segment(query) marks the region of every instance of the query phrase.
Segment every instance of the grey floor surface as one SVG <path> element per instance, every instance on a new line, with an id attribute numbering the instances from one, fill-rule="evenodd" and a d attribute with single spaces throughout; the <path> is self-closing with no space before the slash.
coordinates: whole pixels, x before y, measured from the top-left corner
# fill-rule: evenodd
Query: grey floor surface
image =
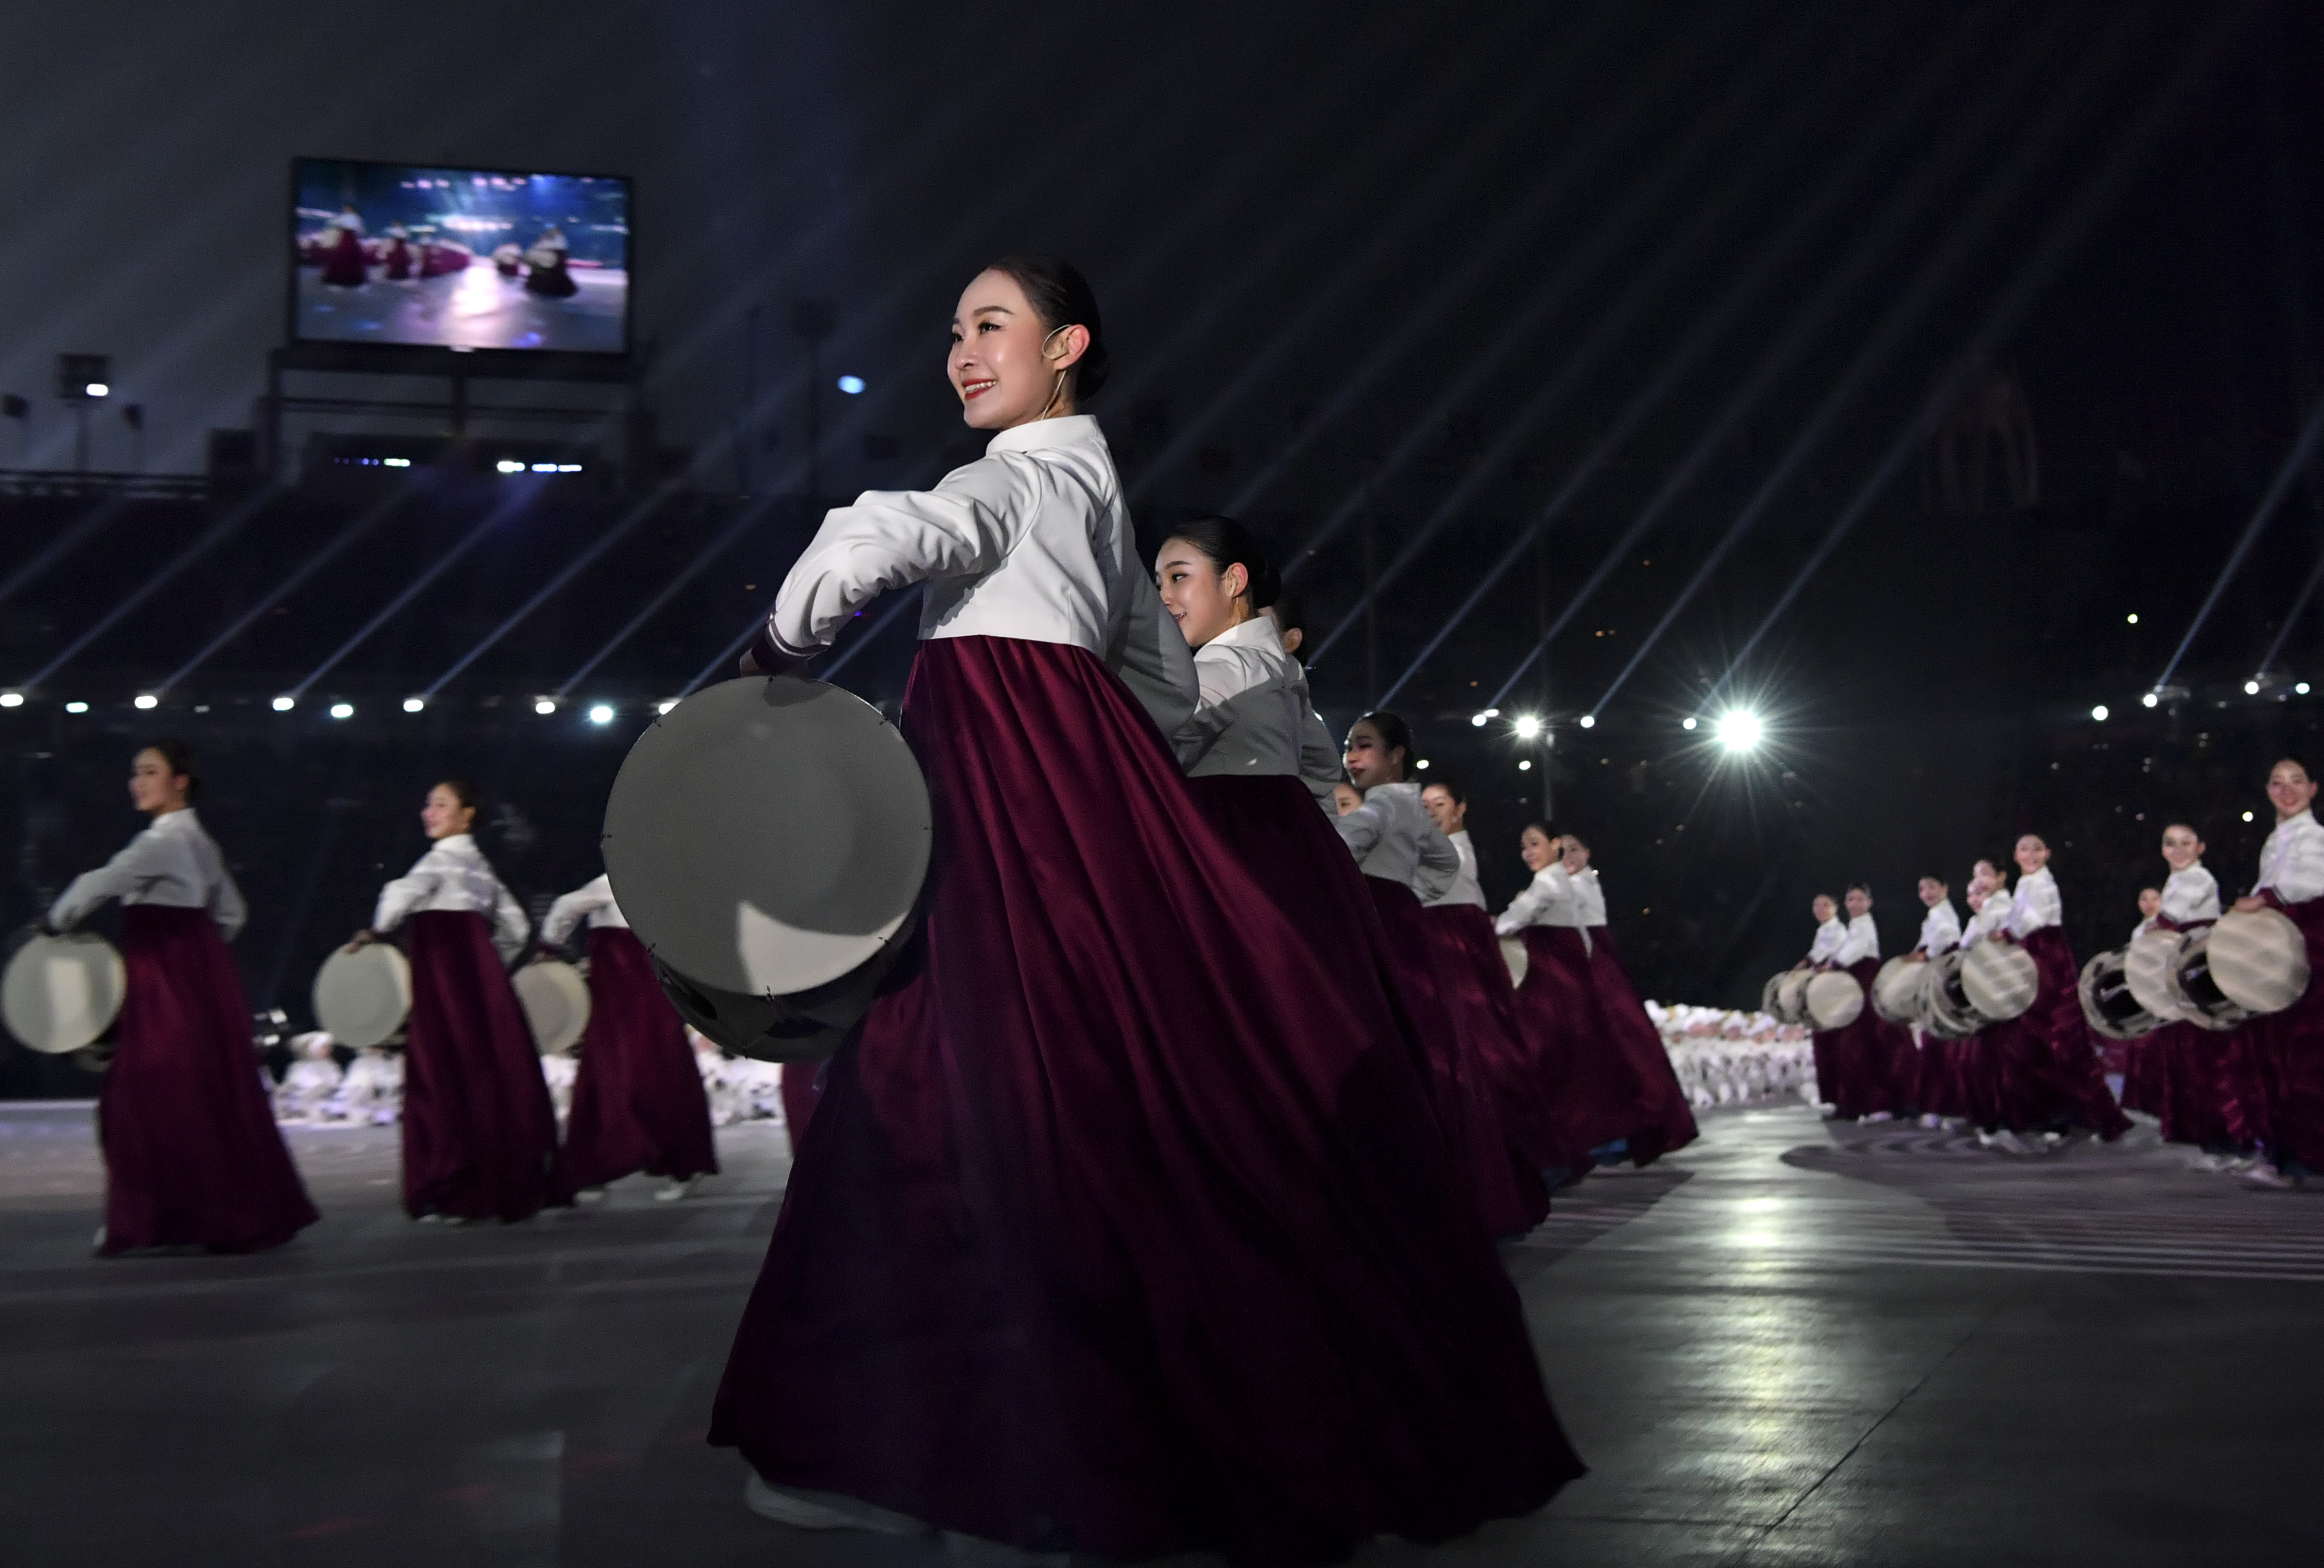
<path id="1" fill-rule="evenodd" d="M 1593 1471 L 1541 1514 L 1430 1552 L 1383 1543 L 1365 1564 L 1926 1564 L 2324 1563 L 2316 1463 L 2324 1438 L 2324 1194 L 2257 1193 L 2194 1173 L 2144 1129 L 2121 1146 L 2014 1159 L 1918 1129 L 1826 1127 L 1803 1108 L 1717 1113 L 1700 1144 L 1649 1171 L 1596 1176 L 1506 1257 L 1523 1290 L 1556 1404 Z M 91 1564 L 293 1565 L 936 1564 L 943 1550 L 923 1540 L 798 1535 L 742 1512 L 739 1461 L 702 1443 L 710 1397 L 788 1165 L 784 1134 L 762 1124 L 721 1133 L 725 1173 L 682 1204 L 654 1204 L 642 1180 L 622 1185 L 611 1205 L 507 1229 L 413 1227 L 397 1210 L 392 1131 L 293 1130 L 292 1146 L 327 1219 L 291 1247 L 259 1258 L 96 1260 L 87 1255 L 102 1183 L 85 1108 L 0 1106 L 0 1536 L 7 1561 L 58 1568 Z"/>

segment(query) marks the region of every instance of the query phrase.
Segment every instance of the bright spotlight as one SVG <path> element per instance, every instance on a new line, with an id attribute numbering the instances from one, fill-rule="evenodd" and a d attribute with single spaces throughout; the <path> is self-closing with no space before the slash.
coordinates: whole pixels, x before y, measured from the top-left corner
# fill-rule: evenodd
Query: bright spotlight
<path id="1" fill-rule="evenodd" d="M 2103 723 L 2110 717 L 2110 711 L 2106 705 L 2100 704 L 2093 706 L 2090 711 L 2090 715 L 2093 720 Z"/>
<path id="2" fill-rule="evenodd" d="M 587 716 L 591 724 L 603 725 L 610 723 L 614 716 L 614 710 L 611 706 L 601 704 L 594 706 L 588 710 Z"/>
<path id="3" fill-rule="evenodd" d="M 272 701 L 272 708 L 277 712 L 289 712 L 296 706 L 296 697 L 286 695 L 274 697 Z"/>
<path id="4" fill-rule="evenodd" d="M 508 459 L 502 459 L 495 464 L 495 470 L 503 475 L 512 475 L 527 472 L 527 466 L 522 462 Z"/>
<path id="5" fill-rule="evenodd" d="M 1583 715 L 1579 721 L 1580 728 L 1586 729 L 1594 728 L 1596 722 L 1594 715 Z"/>
<path id="6" fill-rule="evenodd" d="M 134 699 L 133 706 L 139 710 L 152 710 L 158 706 L 158 696 L 152 694 L 148 693 L 136 696 Z"/>
<path id="7" fill-rule="evenodd" d="M 844 374 L 837 379 L 836 385 L 842 392 L 852 396 L 862 393 L 865 389 L 865 383 L 862 377 L 852 374 Z"/>
<path id="8" fill-rule="evenodd" d="M 2126 623 L 2134 625 L 2139 623 L 2139 615 L 2135 613 L 2129 613 L 2126 617 Z"/>
<path id="9" fill-rule="evenodd" d="M 552 699 L 545 697 L 537 700 L 534 705 L 535 715 L 545 716 L 552 715 L 557 711 L 558 704 Z"/>
<path id="10" fill-rule="evenodd" d="M 91 382 L 87 383 L 84 390 L 87 396 L 93 399 L 100 399 L 107 397 L 110 392 L 109 384 L 102 382 Z"/>
<path id="11" fill-rule="evenodd" d="M 1683 720 L 1682 728 L 1686 731 L 1692 732 L 1698 728 L 1698 721 L 1695 717 L 1690 716 Z"/>
<path id="12" fill-rule="evenodd" d="M 2242 820 L 2246 823 L 2251 823 L 2254 819 L 2254 813 L 2249 810 L 2246 810 L 2242 815 Z"/>
<path id="13" fill-rule="evenodd" d="M 22 692 L 11 691 L 0 694 L 0 708 L 11 708 L 21 706 L 25 700 Z"/>
<path id="14" fill-rule="evenodd" d="M 425 699 L 419 696 L 411 696 L 402 700 L 402 710 L 408 714 L 417 714 L 424 711 L 426 705 Z"/>
<path id="15" fill-rule="evenodd" d="M 345 702 L 332 704 L 328 711 L 329 716 L 336 720 L 344 720 L 354 716 L 355 709 L 352 704 Z"/>
<path id="16" fill-rule="evenodd" d="M 73 715 L 82 715 L 89 712 L 89 705 L 84 701 L 73 701 L 64 704 L 65 712 Z"/>
<path id="17" fill-rule="evenodd" d="M 657 705 L 657 714 L 665 715 L 673 711 L 678 704 L 674 700 L 665 700 Z"/>
<path id="18" fill-rule="evenodd" d="M 1719 741 L 1728 751 L 1739 753 L 1751 751 L 1762 741 L 1765 727 L 1758 715 L 1747 710 L 1735 710 L 1723 715 L 1718 721 L 1716 731 Z"/>
<path id="19" fill-rule="evenodd" d="M 1471 719 L 1472 727 L 1483 727 L 1488 722 L 1488 715 L 1480 712 L 1473 715 Z"/>
<path id="20" fill-rule="evenodd" d="M 2295 694 L 2304 696 L 2310 693 L 2310 685 L 2305 682 L 2296 683 L 2293 688 Z M 0 697 L 0 705 L 5 705 L 7 699 Z"/>
<path id="21" fill-rule="evenodd" d="M 1421 770 L 1425 770 L 1431 766 L 1427 759 L 1420 759 L 1415 764 L 1416 768 Z"/>
<path id="22" fill-rule="evenodd" d="M 2260 683 L 2255 679 L 2245 682 L 2244 688 L 2246 694 L 2255 696 L 2258 695 L 2261 689 Z"/>
<path id="23" fill-rule="evenodd" d="M 1520 715 L 1514 721 L 1513 729 L 1517 737 L 1524 740 L 1533 740 L 1540 734 L 1542 727 L 1541 722 L 1536 715 Z"/>
<path id="24" fill-rule="evenodd" d="M 2159 699 L 2156 694 L 2151 692 L 2143 696 L 2141 700 L 2144 706 L 2151 709 L 2158 706 Z"/>
<path id="25" fill-rule="evenodd" d="M 1517 765 L 1519 770 L 1529 770 L 1532 765 L 1529 759 L 1520 760 Z"/>

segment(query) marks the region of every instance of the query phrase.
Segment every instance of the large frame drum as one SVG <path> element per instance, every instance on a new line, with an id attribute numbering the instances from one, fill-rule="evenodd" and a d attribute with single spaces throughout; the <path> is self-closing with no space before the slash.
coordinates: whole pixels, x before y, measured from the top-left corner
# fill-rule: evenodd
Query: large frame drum
<path id="1" fill-rule="evenodd" d="M 2031 955 L 2015 943 L 1988 938 L 1969 948 L 1960 962 L 1959 989 L 1984 1022 L 2004 1021 L 2020 1017 L 2029 1010 L 2039 991 L 2039 971 Z"/>
<path id="2" fill-rule="evenodd" d="M 408 1019 L 412 995 L 410 964 L 401 949 L 385 943 L 371 942 L 355 949 L 337 949 L 318 970 L 311 991 L 311 1002 L 318 1027 L 333 1037 L 335 1042 L 357 1049 L 386 1043 L 401 1031 Z"/>
<path id="3" fill-rule="evenodd" d="M 2092 1030 L 2108 1038 L 2128 1041 L 2143 1038 L 2166 1022 L 2145 1008 L 2133 991 L 2127 976 L 2128 953 L 2125 948 L 2098 953 L 2083 968 L 2078 981 L 2078 994 L 2085 1018 Z"/>
<path id="4" fill-rule="evenodd" d="M 2304 937 L 2297 925 L 2277 909 L 2264 908 L 2255 911 L 2230 912 L 2211 926 L 2185 933 L 2180 939 L 2163 983 L 2172 1001 L 2189 1019 L 2215 1031 L 2232 1028 L 2251 1018 L 2282 1011 L 2305 994 L 2310 978 Z"/>
<path id="5" fill-rule="evenodd" d="M 1931 964 L 1899 955 L 1887 960 L 1875 976 L 1869 993 L 1869 1001 L 1877 1015 L 1886 1021 L 1902 1027 L 1910 1027 L 1920 1020 L 1920 995 L 1931 978 Z"/>
<path id="6" fill-rule="evenodd" d="M 511 979 L 538 1049 L 543 1056 L 563 1054 L 582 1038 L 592 1013 L 592 1001 L 585 977 L 576 966 L 558 960 L 546 959 L 521 966 Z"/>
<path id="7" fill-rule="evenodd" d="M 1865 988 L 1846 970 L 1831 970 L 1815 973 L 1803 987 L 1805 1010 L 1817 1030 L 1830 1031 L 1844 1028 L 1854 1023 L 1861 1015 L 1866 1003 Z"/>
<path id="8" fill-rule="evenodd" d="M 1769 979 L 1763 990 L 1762 1007 L 1786 1026 L 1808 1023 L 1806 988 L 1816 971 L 1794 969 L 1782 972 Z"/>
<path id="9" fill-rule="evenodd" d="M 830 1056 L 866 1010 L 911 932 L 931 853 L 932 817 L 926 781 L 902 735 L 869 705 L 836 686 L 779 675 L 732 679 L 694 694 L 643 732 L 622 765 L 607 806 L 602 851 L 613 893 L 680 1014 L 708 1038 L 742 1055 L 780 1062 Z"/>
<path id="10" fill-rule="evenodd" d="M 1964 952 L 1956 947 L 1936 956 L 1925 966 L 1932 972 L 1919 992 L 1920 1011 L 1914 1020 L 1927 1034 L 1947 1039 L 1967 1038 L 1993 1020 L 1981 1017 L 1966 996 L 1960 981 Z"/>
<path id="11" fill-rule="evenodd" d="M 102 936 L 93 932 L 33 935 L 11 958 L 0 981 L 0 1013 L 12 1035 L 33 1051 L 50 1055 L 69 1055 L 90 1046 L 112 1026 L 125 998 L 125 966 L 119 952 Z"/>

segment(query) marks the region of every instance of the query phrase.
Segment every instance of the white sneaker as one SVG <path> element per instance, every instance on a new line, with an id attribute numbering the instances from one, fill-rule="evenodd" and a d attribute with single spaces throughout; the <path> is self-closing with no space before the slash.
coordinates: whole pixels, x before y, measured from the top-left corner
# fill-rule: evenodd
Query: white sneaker
<path id="1" fill-rule="evenodd" d="M 1987 1146 L 2015 1155 L 2029 1155 L 2034 1151 L 2014 1130 L 2005 1130 L 1991 1136 Z"/>
<path id="2" fill-rule="evenodd" d="M 576 1204 L 594 1205 L 606 1204 L 610 1198 L 610 1190 L 607 1185 L 600 1185 L 577 1190 L 574 1195 Z"/>
<path id="3" fill-rule="evenodd" d="M 2264 1163 L 2257 1163 L 2244 1175 L 2244 1180 L 2252 1185 L 2276 1190 L 2294 1190 L 2301 1185 L 2298 1178 L 2287 1175 L 2275 1166 Z"/>
<path id="4" fill-rule="evenodd" d="M 930 1527 L 915 1518 L 849 1498 L 802 1489 L 779 1489 L 768 1484 L 753 1471 L 746 1480 L 744 1504 L 754 1514 L 796 1528 L 813 1530 L 857 1529 L 892 1535 L 918 1535 L 930 1533 Z"/>
<path id="5" fill-rule="evenodd" d="M 684 1199 L 693 1191 L 698 1178 L 690 1176 L 686 1178 L 670 1179 L 654 1192 L 654 1199 L 659 1202 L 673 1202 Z"/>
<path id="6" fill-rule="evenodd" d="M 1944 1124 L 1944 1118 L 1933 1113 L 1925 1113 L 1920 1119 L 1920 1124 L 1923 1129 L 1933 1130 L 1941 1130 Z"/>
<path id="7" fill-rule="evenodd" d="M 1872 1123 L 1886 1122 L 1894 1120 L 1894 1112 L 1884 1110 L 1868 1114 L 1861 1119 L 1864 1122 Z"/>

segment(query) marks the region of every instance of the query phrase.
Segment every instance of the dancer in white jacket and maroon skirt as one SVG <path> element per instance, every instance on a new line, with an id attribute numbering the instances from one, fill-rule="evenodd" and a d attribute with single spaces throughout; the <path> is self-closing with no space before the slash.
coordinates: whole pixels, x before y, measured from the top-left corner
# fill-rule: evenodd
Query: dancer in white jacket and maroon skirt
<path id="1" fill-rule="evenodd" d="M 2040 835 L 2029 834 L 2020 837 L 2014 854 L 2021 869 L 2003 939 L 2016 941 L 2034 958 L 2039 977 L 2036 996 L 2025 1014 L 2002 1028 L 2005 1116 L 2010 1130 L 2021 1134 L 2030 1130 L 2058 1130 L 2056 1124 L 2074 1121 L 2111 1142 L 2130 1127 L 2107 1084 L 2079 998 L 2079 969 L 2062 927 L 2062 902 L 2054 876 L 2047 868 L 2051 851 Z"/>
<path id="2" fill-rule="evenodd" d="M 228 1253 L 280 1246 L 318 1219 L 275 1122 L 253 1044 L 250 1010 L 226 945 L 245 922 L 244 904 L 220 853 L 191 806 L 198 785 L 189 748 L 165 738 L 137 752 L 129 779 L 132 801 L 152 823 L 105 866 L 77 877 L 47 913 L 51 927 L 69 931 L 109 899 L 123 902 L 122 948 L 127 980 L 115 1051 L 100 1089 L 97 1121 L 106 1171 L 106 1217 L 96 1245 L 102 1256 L 182 1246 Z"/>
<path id="3" fill-rule="evenodd" d="M 788 576 L 752 662 L 779 669 L 814 655 L 879 592 L 927 582 L 921 642 L 900 719 L 929 783 L 935 843 L 918 932 L 853 1037 L 836 1054 L 719 1389 L 710 1440 L 743 1451 L 752 1507 L 797 1526 L 941 1529 L 1020 1548 L 1132 1559 L 1211 1549 L 1247 1560 L 1325 1561 L 1381 1533 L 1436 1540 L 1538 1508 L 1580 1469 L 1551 1412 L 1515 1291 L 1455 1177 L 1405 1044 L 1342 1005 L 1296 931 L 1193 803 L 1170 744 L 1196 706 L 1192 656 L 1138 557 L 1105 438 L 1081 406 L 1102 377 L 1097 305 L 1078 272 L 1050 258 L 1003 260 L 972 281 L 954 312 L 951 383 L 988 451 L 926 493 L 869 493 L 831 514 Z"/>
<path id="4" fill-rule="evenodd" d="M 2253 1019 L 2229 1033 L 2222 1079 L 2227 1100 L 2225 1118 L 2230 1135 L 2261 1152 L 2246 1178 L 2261 1186 L 2284 1188 L 2307 1185 L 2324 1170 L 2324 985 L 2317 982 L 2324 973 L 2324 830 L 2311 812 L 2318 782 L 2303 761 L 2287 757 L 2273 764 L 2266 788 L 2277 821 L 2262 849 L 2258 879 L 2251 894 L 2236 901 L 2236 910 L 2273 908 L 2291 918 L 2303 933 L 2311 979 L 2307 992 L 2285 1011 Z"/>
<path id="5" fill-rule="evenodd" d="M 564 1177 L 576 1189 L 594 1189 L 638 1171 L 665 1178 L 655 1197 L 665 1201 L 684 1197 L 698 1176 L 718 1171 L 706 1093 L 682 1021 L 660 989 L 650 957 L 624 918 L 604 874 L 555 901 L 542 922 L 539 939 L 543 947 L 561 947 L 585 921 L 588 931 L 590 1014 L 583 1038 L 563 1149 Z"/>
<path id="6" fill-rule="evenodd" d="M 530 922 L 475 843 L 472 831 L 479 798 L 474 784 L 454 778 L 431 788 L 420 816 L 432 845 L 408 873 L 383 887 L 371 927 L 356 934 L 352 949 L 402 927 L 412 985 L 401 1128 L 405 1205 L 414 1219 L 443 1222 L 521 1221 L 571 1196 L 558 1172 L 557 1121 L 537 1049 L 506 967 L 526 948 Z"/>

